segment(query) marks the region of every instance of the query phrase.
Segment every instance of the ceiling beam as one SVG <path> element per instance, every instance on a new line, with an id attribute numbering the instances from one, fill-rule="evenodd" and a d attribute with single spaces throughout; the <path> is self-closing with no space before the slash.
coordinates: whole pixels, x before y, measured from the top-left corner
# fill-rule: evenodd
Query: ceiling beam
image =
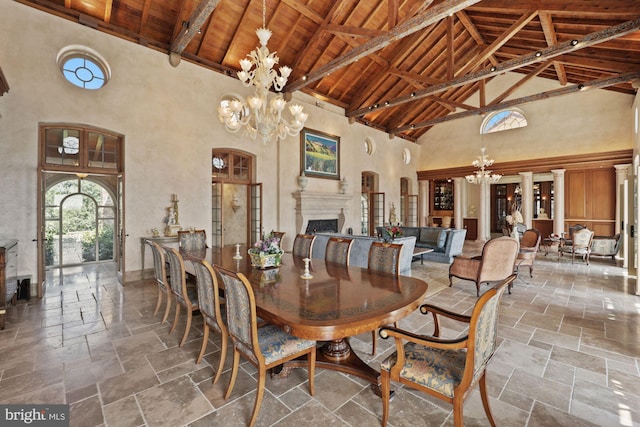
<path id="1" fill-rule="evenodd" d="M 213 11 L 217 6 L 220 0 L 202 0 L 195 9 L 187 22 L 186 28 L 184 31 L 180 31 L 171 43 L 170 53 L 182 54 L 182 53 L 186 47 L 195 36 Z"/>
<path id="2" fill-rule="evenodd" d="M 526 84 L 530 80 L 537 76 L 545 70 L 553 61 L 552 59 L 541 64 L 532 72 L 526 75 L 512 86 L 508 88 L 499 95 L 492 100 L 489 105 L 495 105 L 501 102 L 518 89 Z"/>
<path id="3" fill-rule="evenodd" d="M 397 26 L 390 30 L 386 35 L 374 38 L 366 42 L 357 48 L 353 49 L 340 57 L 324 65 L 300 79 L 290 84 L 285 87 L 285 92 L 291 92 L 301 89 L 311 83 L 321 79 L 327 75 L 340 69 L 388 46 L 392 43 L 416 32 L 443 19 L 449 15 L 472 5 L 481 0 L 446 0 L 441 3 L 429 9 L 424 13 L 416 16 Z"/>
<path id="4" fill-rule="evenodd" d="M 443 83 L 396 98 L 377 103 L 377 107 L 372 105 L 346 112 L 346 117 L 361 116 L 379 109 L 393 107 L 417 100 L 424 97 L 445 91 L 490 77 L 553 58 L 571 52 L 611 40 L 640 29 L 640 18 L 590 34 L 580 39 L 570 40 L 557 45 L 504 62 L 497 66 L 471 73 Z"/>
<path id="5" fill-rule="evenodd" d="M 388 133 L 397 134 L 406 131 L 414 130 L 420 128 L 430 127 L 440 123 L 472 116 L 484 114 L 503 109 L 527 103 L 566 95 L 586 90 L 599 89 L 631 81 L 640 77 L 640 71 L 626 73 L 618 76 L 589 81 L 582 84 L 568 86 L 561 88 L 515 99 L 502 102 L 498 104 L 494 104 L 464 112 L 451 114 L 421 123 L 404 126 L 394 129 L 387 130 Z"/>
<path id="6" fill-rule="evenodd" d="M 548 46 L 553 46 L 557 44 L 557 36 L 553 24 L 551 16 L 548 12 L 544 12 L 539 14 L 540 23 Z M 559 83 L 563 86 L 567 84 L 567 78 L 566 73 L 564 67 L 562 63 L 555 61 L 554 66 Z"/>

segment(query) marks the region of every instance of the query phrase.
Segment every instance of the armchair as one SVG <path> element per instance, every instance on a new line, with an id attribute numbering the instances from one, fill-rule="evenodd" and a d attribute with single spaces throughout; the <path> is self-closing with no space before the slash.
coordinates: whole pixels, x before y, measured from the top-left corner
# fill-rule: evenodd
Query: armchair
<path id="1" fill-rule="evenodd" d="M 520 242 L 520 248 L 516 262 L 516 270 L 519 271 L 520 266 L 529 266 L 530 277 L 532 277 L 533 264 L 541 241 L 541 233 L 536 229 L 527 229 L 524 233 Z"/>
<path id="2" fill-rule="evenodd" d="M 492 427 L 496 425 L 490 410 L 486 384 L 486 368 L 495 351 L 500 300 L 505 290 L 515 280 L 516 275 L 512 274 L 481 296 L 477 301 L 470 316 L 459 314 L 427 304 L 421 306 L 419 311 L 423 314 L 432 313 L 435 327 L 433 336 L 422 336 L 396 328 L 384 327 L 380 329 L 380 336 L 384 339 L 391 337 L 395 339 L 396 351 L 381 363 L 381 385 L 383 405 L 382 425 L 386 427 L 389 417 L 390 381 L 393 380 L 441 399 L 453 405 L 454 426 L 463 427 L 463 405 L 472 388 L 478 383 L 485 413 Z M 469 324 L 467 335 L 456 339 L 439 339 L 439 324 L 438 315 Z"/>
<path id="3" fill-rule="evenodd" d="M 572 255 L 572 265 L 576 254 L 582 257 L 588 266 L 589 264 L 589 257 L 591 253 L 591 247 L 594 235 L 594 231 L 590 230 L 586 228 L 582 228 L 573 234 L 573 240 L 571 245 L 563 245 L 559 247 L 558 254 L 558 260 L 566 253 Z"/>
<path id="4" fill-rule="evenodd" d="M 482 251 L 482 255 L 470 258 L 462 256 L 456 256 L 449 270 L 449 286 L 452 287 L 452 277 L 473 281 L 476 285 L 477 291 L 477 296 L 480 296 L 480 285 L 483 283 L 494 282 L 503 280 L 513 274 L 519 249 L 519 242 L 507 236 L 490 240 L 485 244 Z M 511 289 L 511 281 L 509 284 L 509 294 Z"/>

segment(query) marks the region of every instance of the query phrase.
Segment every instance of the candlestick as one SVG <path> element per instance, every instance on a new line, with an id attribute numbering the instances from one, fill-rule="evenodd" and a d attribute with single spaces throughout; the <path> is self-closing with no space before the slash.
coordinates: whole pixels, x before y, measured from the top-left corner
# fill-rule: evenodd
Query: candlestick
<path id="1" fill-rule="evenodd" d="M 310 274 L 309 266 L 311 260 L 308 258 L 304 258 L 303 260 L 305 265 L 304 269 L 304 273 L 301 276 L 301 278 L 306 279 L 310 279 L 314 277 Z"/>
<path id="2" fill-rule="evenodd" d="M 242 256 L 240 254 L 240 244 L 236 244 L 235 247 L 236 247 L 236 251 L 234 257 L 233 255 L 233 259 L 240 260 L 238 259 L 242 259 Z"/>

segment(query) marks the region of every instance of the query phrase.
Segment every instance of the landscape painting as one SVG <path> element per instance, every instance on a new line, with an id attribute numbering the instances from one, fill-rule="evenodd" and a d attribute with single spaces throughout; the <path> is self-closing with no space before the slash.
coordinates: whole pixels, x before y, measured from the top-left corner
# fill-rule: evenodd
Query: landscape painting
<path id="1" fill-rule="evenodd" d="M 339 179 L 339 137 L 306 128 L 301 131 L 301 170 L 306 176 L 333 179 Z"/>

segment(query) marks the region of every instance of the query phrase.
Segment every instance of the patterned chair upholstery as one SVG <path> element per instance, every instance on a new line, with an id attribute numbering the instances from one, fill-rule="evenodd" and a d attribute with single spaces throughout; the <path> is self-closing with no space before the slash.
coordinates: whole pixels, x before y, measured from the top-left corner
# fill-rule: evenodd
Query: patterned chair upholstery
<path id="1" fill-rule="evenodd" d="M 508 277 L 514 272 L 516 260 L 519 250 L 519 243 L 514 239 L 505 236 L 487 241 L 483 248 L 481 256 L 471 258 L 460 256 L 455 257 L 449 269 L 449 286 L 452 287 L 452 277 L 468 280 L 475 282 L 477 290 L 477 296 L 480 296 L 480 286 L 482 283 L 497 282 L 503 280 Z M 511 283 L 509 289 L 509 294 L 511 289 Z"/>
<path id="2" fill-rule="evenodd" d="M 582 229 L 587 228 L 586 225 L 574 224 L 576 225 L 569 226 L 568 231 L 568 237 L 566 236 L 564 232 L 561 241 L 563 246 L 571 246 L 573 243 L 573 237 L 575 233 L 576 232 Z"/>
<path id="3" fill-rule="evenodd" d="M 520 248 L 516 262 L 516 268 L 519 272 L 520 267 L 525 266 L 529 266 L 530 277 L 532 277 L 533 263 L 534 263 L 541 240 L 541 233 L 536 229 L 527 229 L 524 233 L 520 241 Z"/>
<path id="4" fill-rule="evenodd" d="M 214 266 L 224 283 L 226 302 L 227 324 L 229 335 L 233 344 L 233 366 L 230 380 L 224 399 L 228 399 L 233 389 L 237 376 L 240 355 L 242 355 L 258 369 L 257 393 L 251 420 L 247 425 L 254 426 L 260 409 L 264 393 L 267 370 L 286 362 L 304 355 L 308 355 L 308 376 L 310 394 L 314 396 L 314 376 L 316 356 L 316 342 L 296 337 L 285 332 L 276 326 L 268 324 L 258 329 L 255 298 L 251 285 L 243 274 L 224 269 L 218 266 Z"/>
<path id="5" fill-rule="evenodd" d="M 349 260 L 351 248 L 354 239 L 347 238 L 335 237 L 331 237 L 327 242 L 325 254 L 325 262 L 335 263 L 347 266 L 349 265 Z"/>
<path id="6" fill-rule="evenodd" d="M 204 324 L 203 339 L 201 349 L 195 364 L 200 363 L 205 353 L 208 341 L 210 328 L 221 334 L 221 343 L 220 358 L 217 371 L 213 381 L 214 384 L 218 381 L 222 372 L 226 357 L 227 350 L 228 336 L 227 330 L 220 307 L 222 302 L 220 295 L 217 277 L 210 263 L 205 260 L 192 260 L 196 276 L 199 309 L 204 319 Z"/>
<path id="7" fill-rule="evenodd" d="M 167 274 L 166 263 L 164 251 L 157 243 L 149 240 L 145 242 L 151 247 L 154 265 L 154 276 L 158 286 L 158 296 L 156 306 L 154 312 L 154 316 L 158 312 L 162 302 L 162 296 L 165 295 L 167 300 L 162 322 L 163 324 L 167 319 L 170 311 L 172 298 L 172 293 L 170 289 L 169 278 Z"/>
<path id="8" fill-rule="evenodd" d="M 589 260 L 594 233 L 593 231 L 586 228 L 582 228 L 574 233 L 572 245 L 563 245 L 558 248 L 558 260 L 566 253 L 571 254 L 573 263 L 576 255 L 581 256 L 588 266 L 589 264 Z"/>
<path id="9" fill-rule="evenodd" d="M 206 234 L 205 230 L 182 230 L 178 232 L 179 248 L 184 251 L 192 252 L 195 251 L 205 249 L 207 248 L 206 239 Z"/>
<path id="10" fill-rule="evenodd" d="M 590 256 L 600 256 L 611 257 L 615 263 L 615 258 L 619 251 L 621 242 L 621 236 L 619 233 L 611 237 L 599 236 L 594 236 L 591 247 L 591 252 Z"/>
<path id="11" fill-rule="evenodd" d="M 305 258 L 311 258 L 312 250 L 316 235 L 298 234 L 294 240 L 293 249 L 293 255 Z"/>
<path id="12" fill-rule="evenodd" d="M 392 380 L 429 394 L 452 404 L 453 408 L 454 426 L 463 427 L 463 404 L 472 387 L 479 383 L 481 397 L 487 418 L 492 427 L 496 425 L 490 410 L 486 384 L 486 368 L 494 353 L 496 345 L 498 317 L 500 301 L 505 289 L 515 280 L 516 275 L 512 274 L 493 288 L 484 293 L 477 301 L 470 316 L 455 313 L 427 304 L 421 306 L 419 311 L 423 314 L 432 313 L 435 327 L 433 336 L 424 336 L 411 333 L 397 328 L 384 327 L 379 331 L 382 338 L 394 337 L 396 351 L 381 363 L 381 383 L 383 406 L 382 426 L 386 426 L 389 416 L 390 383 Z M 469 324 L 467 336 L 454 339 L 445 339 L 439 338 L 440 329 L 438 315 Z"/>
<path id="13" fill-rule="evenodd" d="M 191 327 L 193 312 L 199 310 L 197 288 L 194 286 L 188 286 L 187 284 L 183 258 L 176 248 L 165 247 L 166 257 L 170 265 L 171 289 L 174 295 L 176 302 L 176 311 L 172 327 L 169 332 L 170 335 L 176 328 L 182 306 L 187 311 L 187 322 L 185 327 L 185 331 L 179 345 L 181 348 L 185 343 Z"/>
<path id="14" fill-rule="evenodd" d="M 374 241 L 370 247 L 368 257 L 368 270 L 392 274 L 396 276 L 399 274 L 400 264 L 400 258 L 403 246 L 402 244 L 396 244 Z M 376 351 L 376 341 L 377 330 L 372 330 L 372 355 L 375 355 Z M 397 321 L 393 326 L 398 327 Z"/>

